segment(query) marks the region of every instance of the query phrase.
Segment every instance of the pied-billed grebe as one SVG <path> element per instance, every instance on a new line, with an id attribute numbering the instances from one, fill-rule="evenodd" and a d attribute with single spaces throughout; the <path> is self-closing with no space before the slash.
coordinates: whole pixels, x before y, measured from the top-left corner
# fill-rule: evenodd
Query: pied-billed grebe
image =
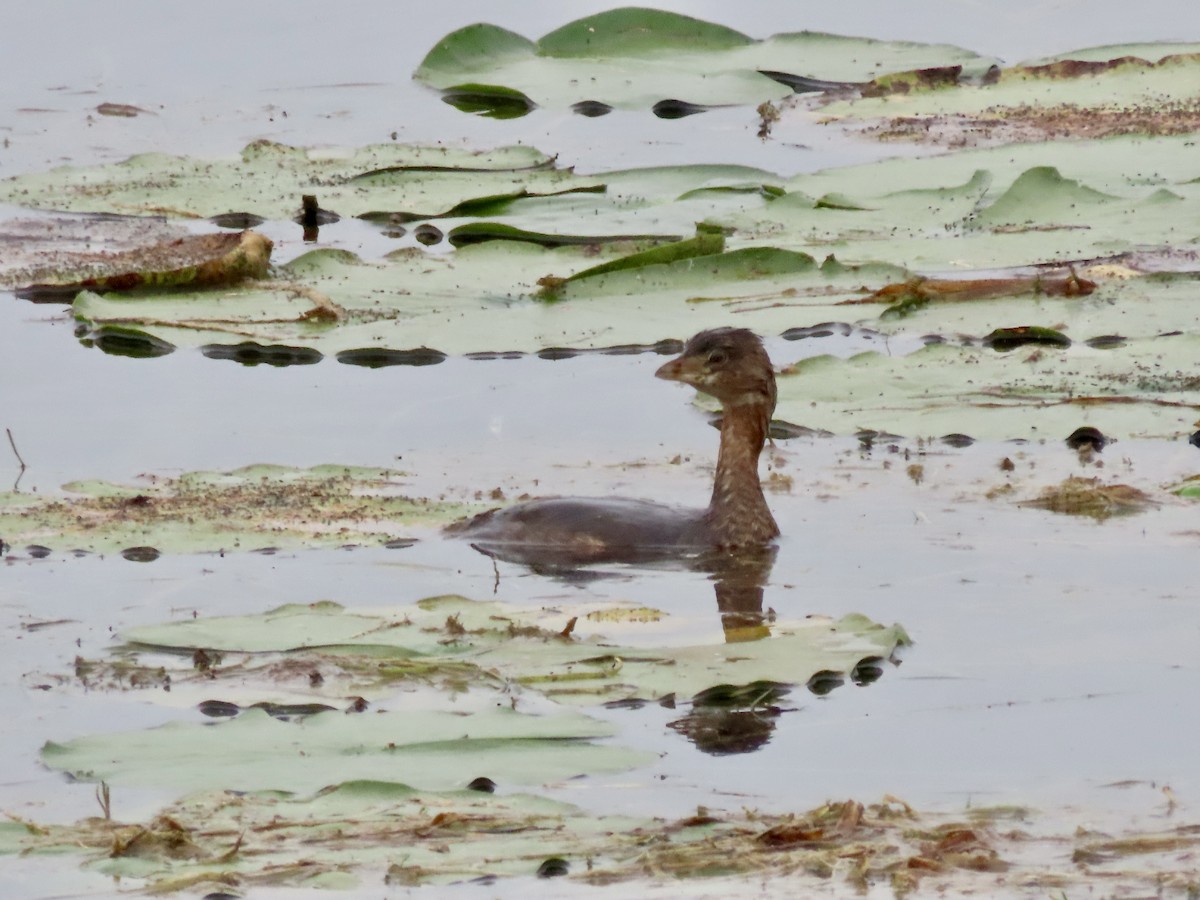
<path id="1" fill-rule="evenodd" d="M 701 332 L 689 340 L 680 356 L 657 369 L 656 377 L 685 383 L 720 400 L 724 408 L 715 483 L 707 509 L 685 509 L 643 500 L 614 498 L 556 498 L 535 500 L 484 513 L 449 527 L 448 532 L 466 539 L 482 552 L 515 562 L 573 564 L 644 561 L 706 551 L 764 547 L 780 534 L 765 500 L 758 474 L 758 461 L 776 401 L 776 384 L 770 360 L 758 337 L 746 329 L 722 328 Z"/>

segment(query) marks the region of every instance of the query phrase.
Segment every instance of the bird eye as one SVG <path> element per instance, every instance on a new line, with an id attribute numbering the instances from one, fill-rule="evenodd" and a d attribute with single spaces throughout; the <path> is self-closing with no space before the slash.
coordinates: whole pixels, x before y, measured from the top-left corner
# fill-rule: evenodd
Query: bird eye
<path id="1" fill-rule="evenodd" d="M 713 350 L 708 356 L 707 361 L 709 365 L 720 365 L 726 362 L 727 358 L 727 354 L 722 350 Z"/>

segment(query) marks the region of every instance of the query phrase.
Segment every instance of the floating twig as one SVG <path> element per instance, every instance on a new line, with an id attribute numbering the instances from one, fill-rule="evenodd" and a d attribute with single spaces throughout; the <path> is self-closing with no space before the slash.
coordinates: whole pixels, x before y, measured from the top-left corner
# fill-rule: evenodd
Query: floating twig
<path id="1" fill-rule="evenodd" d="M 16 480 L 14 481 L 12 490 L 15 492 L 19 491 L 19 485 L 27 468 L 27 466 L 17 449 L 11 429 L 6 427 L 6 432 L 11 447 L 20 467 Z M 0 542 L 0 549 L 4 544 Z"/>
<path id="2" fill-rule="evenodd" d="M 20 469 L 22 473 L 26 470 L 27 466 L 20 454 L 16 446 L 12 432 L 10 428 L 6 428 L 6 433 L 11 447 L 20 465 Z"/>

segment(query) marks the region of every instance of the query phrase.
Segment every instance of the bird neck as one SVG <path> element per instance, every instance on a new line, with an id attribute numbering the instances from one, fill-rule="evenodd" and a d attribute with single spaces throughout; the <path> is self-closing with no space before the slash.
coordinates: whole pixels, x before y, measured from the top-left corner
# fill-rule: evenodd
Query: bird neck
<path id="1" fill-rule="evenodd" d="M 719 453 L 712 496 L 707 513 L 709 525 L 718 544 L 729 547 L 765 543 L 778 536 L 779 530 L 764 497 L 758 473 L 758 460 L 765 443 L 771 412 L 770 404 L 762 403 L 746 403 L 725 407 L 723 415 Z"/>

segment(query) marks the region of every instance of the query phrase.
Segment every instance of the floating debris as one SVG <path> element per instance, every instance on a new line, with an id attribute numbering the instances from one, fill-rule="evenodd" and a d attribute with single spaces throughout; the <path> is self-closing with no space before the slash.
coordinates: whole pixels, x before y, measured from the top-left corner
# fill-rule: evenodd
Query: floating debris
<path id="1" fill-rule="evenodd" d="M 1135 487 L 1123 484 L 1101 484 L 1100 479 L 1071 476 L 1059 484 L 1044 488 L 1037 498 L 1020 502 L 1019 506 L 1043 509 L 1058 513 L 1089 517 L 1101 521 L 1114 516 L 1134 514 L 1159 505 L 1150 495 Z"/>

